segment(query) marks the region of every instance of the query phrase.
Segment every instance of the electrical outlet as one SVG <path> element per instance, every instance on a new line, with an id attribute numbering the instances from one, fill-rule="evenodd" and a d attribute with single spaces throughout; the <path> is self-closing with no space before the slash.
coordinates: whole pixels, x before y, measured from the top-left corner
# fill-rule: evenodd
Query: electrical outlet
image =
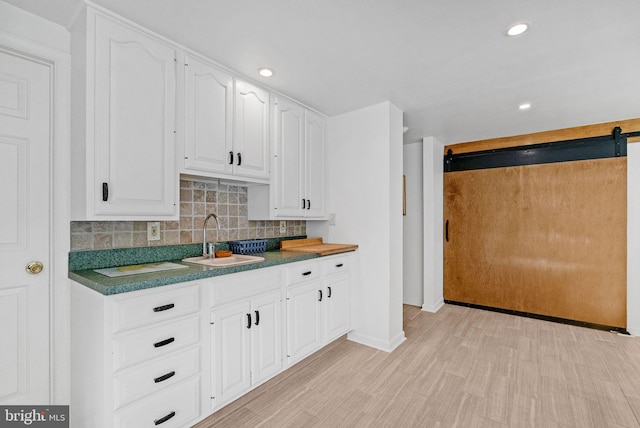
<path id="1" fill-rule="evenodd" d="M 329 225 L 331 226 L 335 226 L 336 224 L 336 214 L 334 213 L 330 213 L 329 216 Z"/>
<path id="2" fill-rule="evenodd" d="M 158 222 L 148 222 L 147 225 L 147 235 L 148 241 L 151 241 L 160 240 L 160 223 Z"/>
<path id="3" fill-rule="evenodd" d="M 286 233 L 286 221 L 282 220 L 280 222 L 280 233 Z"/>

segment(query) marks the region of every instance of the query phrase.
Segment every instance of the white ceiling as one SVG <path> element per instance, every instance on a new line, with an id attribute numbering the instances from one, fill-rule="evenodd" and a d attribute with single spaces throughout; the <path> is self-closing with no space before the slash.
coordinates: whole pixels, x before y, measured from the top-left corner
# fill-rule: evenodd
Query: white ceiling
<path id="1" fill-rule="evenodd" d="M 436 136 L 445 144 L 640 117 L 640 1 L 632 0 L 231 0 L 94 0 L 99 4 L 256 80 L 258 67 L 267 66 L 276 69 L 276 75 L 264 83 L 330 116 L 389 100 L 404 112 L 405 143 L 418 141 L 425 136 Z M 79 0 L 4 0 L 66 26 Z M 528 33 L 508 39 L 502 35 L 509 25 L 520 20 L 532 23 Z M 529 101 L 533 106 L 529 111 L 518 111 L 518 104 Z"/>

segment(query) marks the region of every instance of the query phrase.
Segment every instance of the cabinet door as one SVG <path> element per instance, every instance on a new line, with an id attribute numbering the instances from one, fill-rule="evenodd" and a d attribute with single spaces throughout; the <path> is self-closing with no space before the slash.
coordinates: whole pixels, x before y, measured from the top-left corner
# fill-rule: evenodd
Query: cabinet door
<path id="1" fill-rule="evenodd" d="M 327 342 L 331 341 L 344 334 L 349 330 L 349 319 L 348 282 L 348 275 L 336 275 L 325 280 L 325 290 L 326 296 L 324 308 L 325 308 L 325 337 Z"/>
<path id="2" fill-rule="evenodd" d="M 253 324 L 251 330 L 251 371 L 252 385 L 259 383 L 263 380 L 280 371 L 282 367 L 282 341 L 281 337 L 282 327 L 282 309 L 281 292 L 277 291 L 261 297 L 252 300 L 251 306 L 252 310 Z"/>
<path id="3" fill-rule="evenodd" d="M 98 15 L 96 19 L 95 48 L 95 113 L 94 145 L 88 148 L 88 162 L 95 161 L 94 210 L 97 215 L 143 216 L 152 217 L 177 215 L 176 201 L 177 179 L 175 172 L 175 116 L 176 54 L 175 49 L 143 33 L 112 21 L 108 18 Z"/>
<path id="4" fill-rule="evenodd" d="M 270 174 L 269 139 L 269 92 L 245 82 L 236 80 L 235 117 L 236 122 L 234 140 L 234 175 L 252 178 L 268 179 Z"/>
<path id="5" fill-rule="evenodd" d="M 214 396 L 213 403 L 213 408 L 233 399 L 250 387 L 250 329 L 252 321 L 249 320 L 250 308 L 250 303 L 245 301 L 218 309 L 212 310 L 212 344 L 213 366 L 212 374 L 213 378 L 212 387 Z"/>
<path id="6" fill-rule="evenodd" d="M 303 160 L 304 154 L 303 150 L 304 140 L 304 111 L 302 107 L 291 102 L 276 98 L 275 103 L 275 133 L 277 156 L 277 173 L 275 181 L 275 215 L 285 217 L 295 216 L 304 217 L 306 202 L 306 197 L 304 193 L 303 170 L 304 165 Z"/>
<path id="7" fill-rule="evenodd" d="M 308 202 L 305 217 L 310 218 L 320 218 L 325 216 L 325 172 L 324 165 L 325 155 L 326 123 L 324 119 L 318 115 L 311 112 L 307 111 L 305 115 L 305 193 Z"/>
<path id="8" fill-rule="evenodd" d="M 322 301 L 324 298 L 320 281 L 312 281 L 310 283 L 288 290 L 287 295 L 287 355 L 289 364 L 293 364 L 320 348 L 323 344 L 322 335 Z"/>
<path id="9" fill-rule="evenodd" d="M 189 57 L 185 57 L 185 146 L 184 163 L 185 169 L 210 172 L 231 173 L 232 169 L 230 152 L 232 151 L 233 95 L 233 76 Z"/>

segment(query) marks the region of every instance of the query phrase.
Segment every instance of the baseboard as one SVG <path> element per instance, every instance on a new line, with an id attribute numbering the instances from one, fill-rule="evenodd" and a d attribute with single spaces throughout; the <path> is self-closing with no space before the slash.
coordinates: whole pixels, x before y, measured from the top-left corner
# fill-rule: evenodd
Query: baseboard
<path id="1" fill-rule="evenodd" d="M 430 312 L 431 313 L 435 313 L 439 311 L 444 305 L 445 302 L 442 298 L 441 300 L 432 305 L 426 304 L 426 303 L 422 305 L 422 311 Z"/>
<path id="2" fill-rule="evenodd" d="M 347 339 L 354 342 L 377 349 L 389 353 L 396 349 L 400 344 L 406 340 L 403 330 L 394 338 L 388 341 L 381 340 L 365 335 L 361 335 L 353 331 L 347 334 Z"/>
<path id="3" fill-rule="evenodd" d="M 636 336 L 640 337 L 640 328 L 627 327 L 627 331 L 630 335 L 635 336 Z"/>

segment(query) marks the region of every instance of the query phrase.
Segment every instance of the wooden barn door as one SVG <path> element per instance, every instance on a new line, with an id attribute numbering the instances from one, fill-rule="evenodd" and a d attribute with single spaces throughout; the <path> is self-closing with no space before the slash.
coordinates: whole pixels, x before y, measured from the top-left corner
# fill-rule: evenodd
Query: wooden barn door
<path id="1" fill-rule="evenodd" d="M 626 329 L 626 157 L 618 155 L 613 157 L 534 164 L 502 166 L 444 172 L 444 215 L 445 223 L 444 264 L 444 296 L 446 300 Z"/>

